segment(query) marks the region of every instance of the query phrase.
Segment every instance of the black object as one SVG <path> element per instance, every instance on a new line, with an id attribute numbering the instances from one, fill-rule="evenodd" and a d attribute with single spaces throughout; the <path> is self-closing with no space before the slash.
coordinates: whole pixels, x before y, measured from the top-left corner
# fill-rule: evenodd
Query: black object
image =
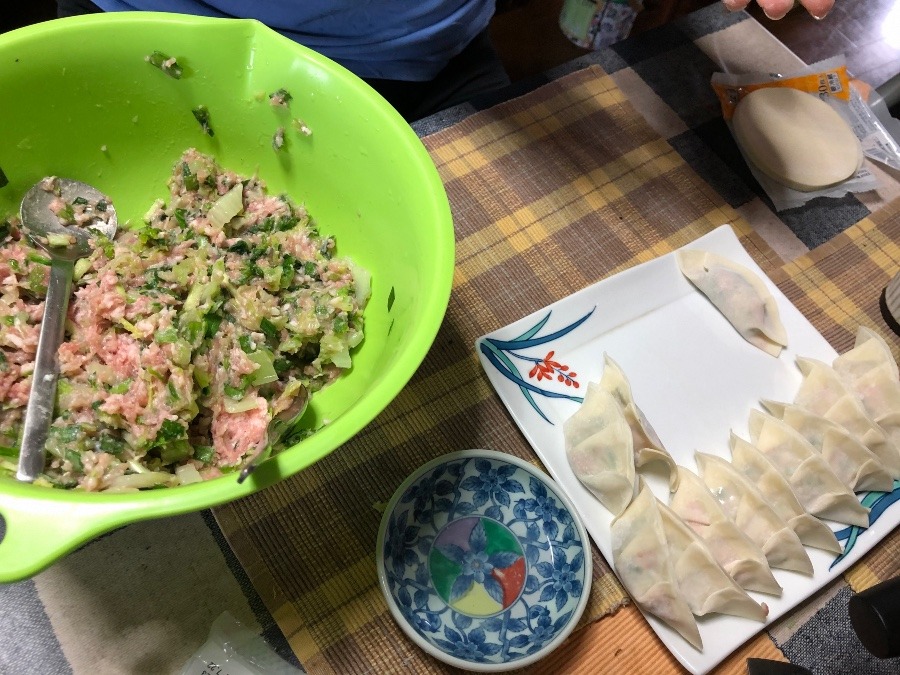
<path id="1" fill-rule="evenodd" d="M 757 658 L 748 658 L 747 665 L 749 675 L 812 675 L 811 671 L 801 666 L 790 663 Z"/>
<path id="2" fill-rule="evenodd" d="M 849 598 L 848 607 L 851 623 L 859 639 L 869 652 L 882 659 L 900 656 L 900 576 L 883 582 Z"/>

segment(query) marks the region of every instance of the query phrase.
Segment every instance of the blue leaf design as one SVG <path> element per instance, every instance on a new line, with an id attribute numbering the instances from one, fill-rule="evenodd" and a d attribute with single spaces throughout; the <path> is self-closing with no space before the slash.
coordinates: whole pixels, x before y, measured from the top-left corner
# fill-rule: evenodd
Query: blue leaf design
<path id="1" fill-rule="evenodd" d="M 577 538 L 576 531 L 573 524 L 570 523 L 565 529 L 562 537 L 563 543 L 567 543 L 575 541 Z"/>
<path id="2" fill-rule="evenodd" d="M 554 572 L 554 568 L 552 564 L 548 562 L 541 562 L 535 565 L 535 569 L 543 578 L 551 578 Z"/>
<path id="3" fill-rule="evenodd" d="M 426 591 L 420 589 L 415 591 L 413 598 L 417 609 L 422 609 L 427 607 L 429 595 L 427 591 Z"/>
<path id="4" fill-rule="evenodd" d="M 502 629 L 503 625 L 503 621 L 499 616 L 495 616 L 484 620 L 482 626 L 485 631 L 492 632 L 498 632 Z"/>
<path id="5" fill-rule="evenodd" d="M 555 594 L 555 590 L 552 584 L 547 584 L 543 589 L 539 598 L 541 602 L 547 602 L 554 598 Z"/>
<path id="6" fill-rule="evenodd" d="M 514 474 L 518 469 L 513 465 L 506 464 L 499 466 L 496 470 L 497 475 L 502 478 L 508 478 Z"/>
<path id="7" fill-rule="evenodd" d="M 493 643 L 485 643 L 480 645 L 480 650 L 487 656 L 493 656 L 497 654 L 501 651 L 501 645 Z"/>
<path id="8" fill-rule="evenodd" d="M 489 556 L 489 561 L 494 567 L 502 569 L 511 566 L 522 557 L 517 553 L 509 551 L 499 551 Z"/>
<path id="9" fill-rule="evenodd" d="M 510 619 L 507 624 L 507 631 L 511 633 L 515 633 L 524 631 L 527 629 L 527 625 L 525 621 L 521 619 Z"/>
<path id="10" fill-rule="evenodd" d="M 468 637 L 470 642 L 480 646 L 484 643 L 486 638 L 484 630 L 480 627 L 475 627 L 468 635 Z"/>
<path id="11" fill-rule="evenodd" d="M 514 340 L 517 341 L 526 340 L 531 338 L 539 332 L 547 322 L 552 314 L 552 309 L 536 324 Z"/>
<path id="12" fill-rule="evenodd" d="M 448 652 L 453 653 L 457 646 L 455 643 L 440 639 L 441 638 L 432 638 L 434 643 L 442 649 Z"/>
<path id="13" fill-rule="evenodd" d="M 524 493 L 524 488 L 521 483 L 517 480 L 513 479 L 507 479 L 501 483 L 501 486 L 506 492 L 515 494 L 518 493 Z"/>
<path id="14" fill-rule="evenodd" d="M 440 496 L 444 496 L 450 494 L 454 491 L 454 484 L 447 480 L 442 480 L 438 481 L 435 487 L 435 494 Z"/>
<path id="15" fill-rule="evenodd" d="M 465 557 L 465 551 L 460 547 L 454 544 L 443 544 L 436 547 L 440 553 L 441 553 L 449 559 L 458 564 L 462 564 Z"/>
<path id="16" fill-rule="evenodd" d="M 502 511 L 500 507 L 496 505 L 494 505 L 486 509 L 484 514 L 485 516 L 494 520 L 502 520 Z"/>
<path id="17" fill-rule="evenodd" d="M 528 575 L 526 579 L 525 588 L 525 593 L 529 594 L 535 592 L 539 587 L 539 583 L 538 578 L 533 575 Z"/>
<path id="18" fill-rule="evenodd" d="M 482 481 L 479 477 L 475 476 L 468 476 L 460 483 L 460 487 L 464 490 L 469 491 L 476 491 L 480 489 L 482 485 Z"/>
<path id="19" fill-rule="evenodd" d="M 441 628 L 442 624 L 441 618 L 439 614 L 434 612 L 425 612 L 425 619 L 427 622 L 430 632 L 434 632 Z"/>
<path id="20" fill-rule="evenodd" d="M 526 526 L 526 536 L 527 540 L 535 542 L 539 541 L 541 536 L 539 526 L 538 528 L 537 524 L 532 522 Z"/>
<path id="21" fill-rule="evenodd" d="M 477 458 L 474 463 L 476 470 L 480 473 L 489 473 L 491 469 L 491 462 L 483 458 Z"/>
<path id="22" fill-rule="evenodd" d="M 449 512 L 452 508 L 452 501 L 446 498 L 441 498 L 436 501 L 434 505 L 434 509 L 439 512 Z"/>
<path id="23" fill-rule="evenodd" d="M 479 508 L 486 504 L 488 500 L 488 495 L 487 491 L 478 491 L 474 493 L 472 501 L 474 507 Z"/>
<path id="24" fill-rule="evenodd" d="M 520 648 L 524 647 L 529 644 L 529 636 L 523 635 L 519 635 L 512 638 L 509 642 L 510 647 L 515 648 Z"/>
<path id="25" fill-rule="evenodd" d="M 527 512 L 524 504 L 525 500 L 519 499 L 513 508 L 513 514 L 515 518 L 520 519 L 527 519 Z"/>
<path id="26" fill-rule="evenodd" d="M 448 626 L 444 626 L 444 633 L 445 637 L 453 643 L 459 644 L 463 641 L 462 637 L 459 633 Z"/>
<path id="27" fill-rule="evenodd" d="M 452 612 L 452 619 L 453 623 L 456 627 L 462 631 L 467 630 L 471 626 L 472 622 L 472 618 L 466 615 L 456 612 Z"/>
<path id="28" fill-rule="evenodd" d="M 508 507 L 510 506 L 511 502 L 509 495 L 506 491 L 500 490 L 494 490 L 493 493 L 496 500 L 498 502 L 502 505 Z"/>
<path id="29" fill-rule="evenodd" d="M 450 601 L 454 602 L 458 600 L 470 590 L 474 583 L 474 577 L 471 575 L 459 575 L 451 586 Z"/>
<path id="30" fill-rule="evenodd" d="M 557 593 L 555 599 L 556 608 L 557 612 L 561 611 L 562 609 L 568 601 L 568 594 L 565 590 L 561 589 Z"/>
<path id="31" fill-rule="evenodd" d="M 550 539 L 555 539 L 559 531 L 559 527 L 557 522 L 553 520 L 543 522 L 543 527 L 544 531 Z"/>
<path id="32" fill-rule="evenodd" d="M 568 622 L 572 615 L 574 610 L 573 610 L 563 614 L 553 623 L 554 630 L 558 631 L 562 629 Z"/>
<path id="33" fill-rule="evenodd" d="M 900 499 L 900 481 L 894 480 L 894 491 L 889 493 L 879 492 L 869 492 L 861 501 L 862 505 L 870 508 L 869 521 L 871 526 L 884 512 L 887 508 Z M 834 559 L 830 566 L 832 568 L 847 556 L 854 547 L 857 539 L 864 529 L 857 526 L 849 526 L 834 533 L 840 542 L 846 540 L 843 552 Z"/>
<path id="34" fill-rule="evenodd" d="M 460 515 L 468 515 L 472 513 L 475 509 L 474 503 L 469 502 L 461 502 L 457 504 L 456 511 Z"/>
<path id="35" fill-rule="evenodd" d="M 596 307 L 579 319 L 565 327 L 559 330 L 540 338 L 533 337 L 537 333 L 532 333 L 532 337 L 520 340 L 508 341 L 504 341 L 491 338 L 485 340 L 500 350 L 518 350 L 541 345 L 555 340 L 564 336 L 582 324 L 592 315 Z M 541 325 L 549 319 L 549 312 Z"/>
<path id="36" fill-rule="evenodd" d="M 484 587 L 488 594 L 499 604 L 503 607 L 503 589 L 499 582 L 493 576 L 486 576 L 484 580 Z"/>
<path id="37" fill-rule="evenodd" d="M 405 607 L 412 607 L 412 599 L 408 591 L 405 587 L 401 587 L 398 592 L 398 599 L 401 605 Z"/>
<path id="38" fill-rule="evenodd" d="M 582 550 L 572 559 L 571 566 L 572 569 L 579 569 L 583 566 L 584 562 L 584 554 Z"/>
<path id="39" fill-rule="evenodd" d="M 546 489 L 543 483 L 536 478 L 532 476 L 529 479 L 530 492 L 538 498 L 544 498 L 547 496 Z"/>
<path id="40" fill-rule="evenodd" d="M 479 552 L 484 551 L 487 545 L 486 533 L 484 527 L 483 522 L 479 519 L 477 523 L 471 532 L 468 540 L 472 551 Z"/>

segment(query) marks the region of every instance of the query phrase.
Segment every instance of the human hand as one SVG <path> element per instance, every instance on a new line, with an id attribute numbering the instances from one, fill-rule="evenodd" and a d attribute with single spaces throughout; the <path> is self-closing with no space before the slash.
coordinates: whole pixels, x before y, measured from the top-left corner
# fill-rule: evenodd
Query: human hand
<path id="1" fill-rule="evenodd" d="M 781 19 L 791 10 L 794 4 L 794 0 L 755 0 L 769 19 Z M 804 6 L 811 15 L 817 19 L 823 19 L 833 7 L 835 0 L 800 0 L 800 4 Z M 723 4 L 730 10 L 734 11 L 744 9 L 752 0 L 722 0 Z"/>

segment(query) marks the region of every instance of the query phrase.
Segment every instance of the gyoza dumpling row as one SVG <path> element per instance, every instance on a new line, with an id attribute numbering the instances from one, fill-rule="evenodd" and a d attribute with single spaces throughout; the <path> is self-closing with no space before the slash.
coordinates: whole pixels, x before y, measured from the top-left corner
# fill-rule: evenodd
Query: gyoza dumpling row
<path id="1" fill-rule="evenodd" d="M 600 501 L 614 515 L 620 515 L 631 501 L 637 490 L 636 469 L 652 461 L 663 461 L 669 472 L 670 490 L 677 486 L 676 464 L 635 402 L 628 382 L 621 368 L 606 354 L 604 370 L 599 383 L 589 383 L 582 406 L 563 424 L 566 455 L 574 474 Z"/>
<path id="2" fill-rule="evenodd" d="M 753 600 L 720 565 L 704 541 L 671 510 L 659 501 L 645 485 L 641 484 L 638 495 L 611 524 L 611 535 L 614 567 L 619 578 L 639 607 L 659 618 L 677 631 L 698 650 L 702 650 L 702 642 L 694 615 L 701 616 L 711 613 L 723 613 L 764 622 L 768 609 Z"/>

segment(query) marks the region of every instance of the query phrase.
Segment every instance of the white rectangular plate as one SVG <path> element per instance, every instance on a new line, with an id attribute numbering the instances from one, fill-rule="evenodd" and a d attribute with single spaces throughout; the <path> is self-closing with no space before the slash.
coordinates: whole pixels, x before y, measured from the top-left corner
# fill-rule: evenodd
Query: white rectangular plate
<path id="1" fill-rule="evenodd" d="M 718 311 L 680 272 L 673 254 L 667 254 L 599 282 L 475 341 L 482 365 L 504 404 L 550 473 L 573 502 L 591 536 L 608 562 L 612 560 L 610 533 L 611 515 L 575 477 L 565 456 L 562 423 L 576 411 L 588 382 L 600 380 L 605 352 L 619 364 L 630 381 L 634 398 L 677 463 L 696 472 L 695 450 L 717 454 L 730 460 L 728 442 L 730 430 L 747 439 L 748 412 L 763 399 L 792 401 L 802 377 L 794 362 L 797 355 L 831 362 L 837 353 L 753 261 L 728 225 L 722 226 L 685 247 L 716 252 L 758 273 L 774 295 L 789 338 L 789 346 L 777 359 L 746 343 Z M 851 547 L 840 560 L 823 551 L 806 547 L 816 571 L 812 577 L 781 570 L 773 570 L 785 593 L 779 598 L 752 592 L 753 597 L 769 606 L 768 623 L 780 617 L 828 583 L 869 550 L 900 522 L 900 507 L 889 505 L 900 499 L 900 487 L 891 494 L 872 493 L 864 497 L 867 504 L 882 497 L 873 514 L 885 509 L 867 531 L 833 524 L 843 545 Z M 692 673 L 704 674 L 765 626 L 757 622 L 720 614 L 698 619 L 704 650 L 699 652 L 655 617 L 644 615 L 674 656 Z M 668 503 L 665 479 L 641 470 L 656 495 Z"/>

